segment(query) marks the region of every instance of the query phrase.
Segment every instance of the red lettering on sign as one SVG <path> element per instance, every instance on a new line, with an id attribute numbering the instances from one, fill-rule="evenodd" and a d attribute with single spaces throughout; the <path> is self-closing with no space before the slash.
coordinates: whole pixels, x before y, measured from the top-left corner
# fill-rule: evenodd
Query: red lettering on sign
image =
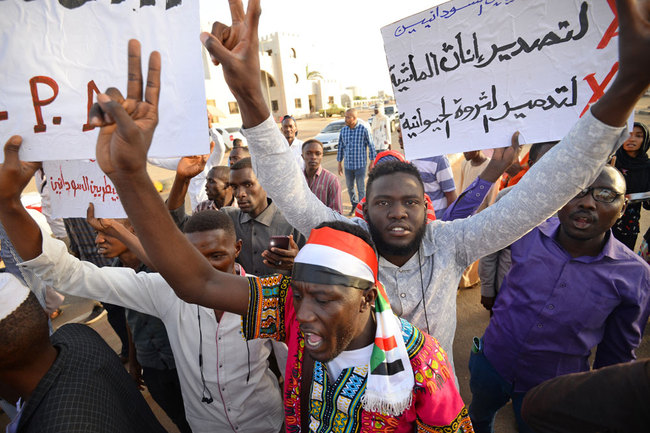
<path id="1" fill-rule="evenodd" d="M 37 123 L 34 127 L 34 133 L 46 132 L 46 126 L 44 122 L 41 108 L 53 102 L 58 94 L 58 85 L 52 78 L 44 76 L 36 76 L 29 79 L 31 94 Z M 37 88 L 38 83 L 47 85 L 53 90 L 53 96 L 45 100 L 40 100 L 38 93 L 38 86 Z"/>
<path id="2" fill-rule="evenodd" d="M 597 49 L 604 49 L 608 45 L 610 41 L 614 36 L 618 36 L 618 18 L 617 11 L 615 3 L 615 0 L 608 0 L 608 4 L 614 15 L 614 18 L 605 32 L 602 38 L 597 47 Z"/>
<path id="3" fill-rule="evenodd" d="M 586 80 L 593 92 L 592 96 L 585 107 L 579 117 L 581 117 L 586 113 L 590 106 L 592 104 L 602 97 L 607 86 L 617 72 L 619 67 L 619 63 L 617 61 L 612 67 L 610 71 L 607 75 L 603 80 L 602 83 L 598 83 L 595 77 L 595 73 L 589 74 L 583 79 Z"/>
<path id="4" fill-rule="evenodd" d="M 8 118 L 8 113 L 7 111 L 4 111 L 0 112 L 0 121 L 5 120 L 9 119 Z"/>
<path id="5" fill-rule="evenodd" d="M 90 125 L 90 121 L 89 116 L 92 105 L 93 105 L 94 97 L 93 93 L 97 94 L 101 93 L 92 79 L 87 85 L 87 116 L 86 123 L 82 127 L 82 131 L 84 132 L 92 130 L 96 127 Z"/>

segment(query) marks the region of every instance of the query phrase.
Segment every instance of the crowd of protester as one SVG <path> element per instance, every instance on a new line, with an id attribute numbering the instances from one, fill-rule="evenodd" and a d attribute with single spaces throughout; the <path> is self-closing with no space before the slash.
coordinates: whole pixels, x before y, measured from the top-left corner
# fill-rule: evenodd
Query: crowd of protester
<path id="1" fill-rule="evenodd" d="M 323 145 L 317 139 L 299 140 L 297 119 L 287 114 L 278 126 L 270 114 L 261 89 L 257 29 L 260 13 L 259 0 L 250 0 L 246 13 L 240 0 L 231 1 L 232 28 L 218 23 L 200 38 L 214 62 L 223 65 L 225 80 L 239 104 L 247 146 L 237 138 L 228 154 L 220 135 L 213 134 L 210 154 L 149 161 L 177 172 L 165 202 L 148 177 L 146 155 L 158 122 L 161 58 L 151 52 L 147 76 L 142 75 L 140 43 L 129 41 L 128 94 L 99 94 L 89 116 L 91 124 L 104 130 L 97 142 L 97 162 L 116 187 L 129 219 L 97 218 L 91 203 L 86 219 L 65 219 L 65 231 L 53 233 L 47 221 L 32 218 L 19 199 L 35 173 L 44 182 L 39 163 L 19 160 L 21 136 L 6 137 L 4 162 L 0 167 L 0 240 L 6 271 L 0 274 L 0 404 L 11 420 L 6 432 L 164 432 L 140 391 L 144 386 L 181 432 L 342 432 L 346 431 L 493 432 L 496 413 L 511 400 L 519 432 L 647 431 L 650 424 L 650 360 L 635 360 L 650 313 L 649 232 L 639 242 L 641 210 L 650 208 L 650 201 L 625 196 L 650 191 L 649 135 L 647 126 L 637 121 L 629 132 L 625 124 L 650 83 L 650 5 L 629 0 L 618 0 L 620 71 L 605 93 L 560 142 L 534 143 L 521 159 L 518 132 L 507 146 L 464 153 L 460 178 L 454 179 L 446 156 L 408 162 L 392 143 L 387 119 L 378 105 L 371 129 L 359 121 L 356 109 L 347 110 L 337 153 L 339 177 L 345 173 L 351 208 L 344 216 L 339 178 L 323 167 Z M 478 285 L 490 320 L 483 336 L 474 338 L 469 363 L 471 400 L 462 401 L 456 375 L 469 367 L 453 363 L 457 290 Z M 117 354 L 91 328 L 82 324 L 50 325 L 63 298 L 58 293 L 99 300 L 121 341 Z"/>

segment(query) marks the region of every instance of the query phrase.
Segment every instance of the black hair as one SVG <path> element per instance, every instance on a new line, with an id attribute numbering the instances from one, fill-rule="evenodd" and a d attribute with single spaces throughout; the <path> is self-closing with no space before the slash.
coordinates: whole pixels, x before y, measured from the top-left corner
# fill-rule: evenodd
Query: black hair
<path id="1" fill-rule="evenodd" d="M 383 176 L 398 173 L 404 173 L 415 177 L 418 183 L 424 191 L 424 185 L 422 179 L 418 170 L 412 163 L 395 160 L 393 161 L 388 161 L 377 165 L 369 172 L 366 189 L 366 197 L 370 197 L 372 186 L 375 180 Z"/>
<path id="2" fill-rule="evenodd" d="M 213 166 L 210 170 L 209 172 L 214 172 L 213 176 L 221 180 L 225 183 L 227 184 L 229 179 L 229 176 L 230 168 L 226 166 Z"/>
<path id="3" fill-rule="evenodd" d="M 559 140 L 555 140 L 557 141 L 540 142 L 532 144 L 529 153 L 529 161 L 533 160 L 533 163 L 537 162 L 540 153 L 544 147 L 548 146 L 549 149 L 559 143 Z"/>
<path id="4" fill-rule="evenodd" d="M 26 299 L 9 315 L 0 321 L 0 369 L 6 369 L 19 367 L 30 361 L 34 357 L 38 357 L 44 348 L 50 344 L 47 313 L 42 308 L 34 294 L 30 291 Z"/>
<path id="5" fill-rule="evenodd" d="M 365 242 L 377 253 L 377 251 L 374 243 L 369 232 L 364 229 L 359 225 L 343 221 L 330 221 L 319 224 L 316 229 L 327 227 L 340 231 L 344 232 L 349 233 L 361 239 Z"/>
<path id="6" fill-rule="evenodd" d="M 252 158 L 248 157 L 247 158 L 243 158 L 234 163 L 230 168 L 231 172 L 233 170 L 238 170 L 248 168 L 252 169 L 252 164 L 251 159 Z"/>
<path id="7" fill-rule="evenodd" d="M 304 151 L 305 147 L 310 144 L 315 143 L 319 144 L 322 150 L 323 148 L 323 143 L 320 141 L 316 139 L 309 139 L 302 144 L 302 151 Z"/>
<path id="8" fill-rule="evenodd" d="M 223 211 L 211 209 L 197 212 L 188 219 L 183 228 L 184 233 L 191 233 L 215 230 L 222 230 L 228 234 L 236 237 L 236 234 L 234 224 L 231 218 Z"/>
<path id="9" fill-rule="evenodd" d="M 246 147 L 241 145 L 242 141 L 240 138 L 236 138 L 234 139 L 233 140 L 233 149 L 236 148 L 243 148 Z"/>

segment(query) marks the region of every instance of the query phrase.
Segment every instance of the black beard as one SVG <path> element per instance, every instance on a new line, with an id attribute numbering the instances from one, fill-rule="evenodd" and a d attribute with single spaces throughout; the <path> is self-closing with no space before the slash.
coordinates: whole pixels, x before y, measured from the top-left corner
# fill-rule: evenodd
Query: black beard
<path id="1" fill-rule="evenodd" d="M 371 236 L 379 254 L 385 256 L 400 256 L 409 258 L 418 250 L 426 231 L 426 220 L 427 216 L 425 212 L 425 220 L 416 233 L 414 239 L 409 244 L 402 246 L 394 246 L 388 243 L 384 240 L 380 231 L 372 222 L 369 215 L 366 215 L 366 218 Z"/>

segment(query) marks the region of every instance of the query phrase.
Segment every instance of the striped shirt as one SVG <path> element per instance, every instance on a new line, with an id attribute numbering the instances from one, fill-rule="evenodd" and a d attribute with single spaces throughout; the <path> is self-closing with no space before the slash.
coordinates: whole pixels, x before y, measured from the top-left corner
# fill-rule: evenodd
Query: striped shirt
<path id="1" fill-rule="evenodd" d="M 420 173 L 424 185 L 424 189 L 431 199 L 436 215 L 442 215 L 450 203 L 447 203 L 445 192 L 455 191 L 455 185 L 451 168 L 446 155 L 425 158 L 411 161 L 416 167 Z"/>
<path id="2" fill-rule="evenodd" d="M 366 127 L 358 121 L 354 129 L 346 125 L 340 131 L 337 155 L 337 161 L 344 161 L 344 165 L 345 169 L 353 170 L 366 167 L 367 163 L 367 156 L 366 149 L 368 149 L 371 162 L 376 156 L 376 151 L 371 137 Z"/>
<path id="3" fill-rule="evenodd" d="M 330 172 L 321 166 L 317 171 L 312 178 L 307 177 L 305 172 L 305 176 L 309 187 L 319 200 L 332 209 L 339 213 L 342 213 L 341 188 L 338 178 Z"/>

